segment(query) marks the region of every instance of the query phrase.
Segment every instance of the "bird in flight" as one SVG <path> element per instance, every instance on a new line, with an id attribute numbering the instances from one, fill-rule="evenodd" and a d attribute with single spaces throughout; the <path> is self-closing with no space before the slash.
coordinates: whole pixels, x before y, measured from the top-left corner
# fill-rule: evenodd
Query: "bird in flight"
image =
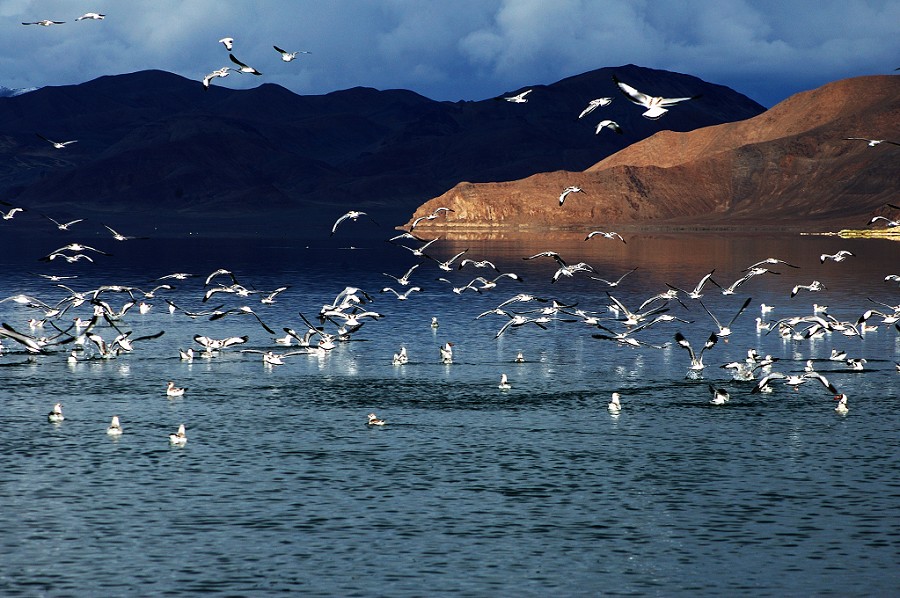
<path id="1" fill-rule="evenodd" d="M 46 19 L 33 22 L 22 22 L 23 25 L 38 25 L 46 27 L 57 24 L 61 24 L 66 23 L 61 21 L 56 21 Z"/>
<path id="2" fill-rule="evenodd" d="M 849 138 L 844 138 L 847 140 L 859 140 L 867 142 L 868 147 L 874 147 L 880 144 L 885 143 L 896 145 L 900 146 L 900 143 L 884 139 L 874 139 L 855 137 L 851 137 Z"/>
<path id="3" fill-rule="evenodd" d="M 597 108 L 609 105 L 612 102 L 613 98 L 609 97 L 604 97 L 591 100 L 586 108 L 579 114 L 578 118 L 580 119 L 589 114 Z"/>
<path id="4" fill-rule="evenodd" d="M 54 141 L 47 138 L 40 134 L 35 134 L 40 138 L 44 140 L 53 145 L 54 148 L 58 149 L 62 149 L 69 145 L 78 141 L 79 140 L 72 140 L 61 142 Z"/>
<path id="5" fill-rule="evenodd" d="M 88 20 L 103 20 L 107 15 L 94 12 L 88 12 L 79 17 L 75 19 L 75 21 Z"/>
<path id="6" fill-rule="evenodd" d="M 226 37 L 219 40 L 218 41 L 223 44 L 226 49 L 226 50 L 231 51 L 233 47 L 234 39 L 230 37 Z"/>
<path id="7" fill-rule="evenodd" d="M 273 46 L 274 49 L 281 54 L 281 59 L 285 62 L 289 62 L 295 59 L 298 54 L 309 54 L 310 52 L 306 51 L 302 51 L 288 52 L 282 49 L 277 46 Z"/>
<path id="8" fill-rule="evenodd" d="M 526 103 L 529 101 L 526 97 L 530 92 L 531 94 L 532 89 L 528 89 L 518 94 L 513 96 L 506 96 L 508 97 L 501 96 L 494 99 L 503 100 L 514 103 Z"/>
<path id="9" fill-rule="evenodd" d="M 230 60 L 240 67 L 237 71 L 243 73 L 247 73 L 259 76 L 263 74 L 254 68 L 243 63 L 236 58 L 233 54 L 229 54 Z"/>
<path id="10" fill-rule="evenodd" d="M 599 122 L 596 127 L 595 134 L 599 134 L 604 128 L 608 128 L 618 134 L 623 134 L 623 131 L 619 124 L 615 121 L 606 119 Z"/>
<path id="11" fill-rule="evenodd" d="M 699 95 L 687 97 L 671 98 L 666 98 L 658 96 L 651 96 L 641 92 L 629 85 L 620 81 L 614 74 L 613 79 L 620 90 L 632 103 L 645 107 L 647 109 L 642 115 L 649 119 L 658 119 L 667 112 L 669 107 L 682 102 L 700 97 Z"/>

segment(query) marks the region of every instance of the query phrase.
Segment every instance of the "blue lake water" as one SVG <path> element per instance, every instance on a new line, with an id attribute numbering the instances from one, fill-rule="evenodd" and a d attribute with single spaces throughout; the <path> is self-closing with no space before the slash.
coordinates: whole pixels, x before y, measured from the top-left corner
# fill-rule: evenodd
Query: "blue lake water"
<path id="1" fill-rule="evenodd" d="M 900 246 L 889 241 L 789 236 L 625 234 L 627 243 L 565 234 L 543 239 L 439 240 L 426 253 L 445 260 L 460 250 L 524 277 L 481 293 L 451 291 L 487 270 L 443 271 L 396 245 L 374 240 L 348 250 L 347 234 L 325 241 L 195 239 L 128 241 L 60 234 L 2 246 L 0 292 L 3 298 L 23 293 L 53 305 L 68 293 L 37 274 L 78 275 L 60 282 L 79 292 L 115 283 L 151 289 L 154 279 L 178 271 L 197 275 L 156 294 L 149 313 L 128 312 L 117 325 L 135 336 L 166 332 L 115 359 L 66 360 L 71 343 L 32 357 L 13 339 L 1 339 L 0 595 L 9 596 L 218 594 L 263 595 L 285 592 L 341 596 L 892 595 L 900 585 L 900 453 L 897 449 L 900 331 L 884 323 L 858 337 L 834 333 L 796 341 L 755 329 L 761 302 L 775 307 L 766 320 L 811 315 L 816 302 L 839 321 L 854 322 L 866 310 L 900 303 L 900 288 L 883 277 L 900 273 Z M 668 313 L 691 322 L 661 322 L 634 336 L 653 345 L 634 348 L 591 337 L 603 331 L 576 320 L 511 328 L 495 339 L 507 316 L 475 317 L 523 291 L 610 316 L 608 291 L 630 309 L 672 285 L 690 290 L 706 272 L 726 287 L 751 263 L 776 256 L 798 266 L 751 278 L 731 296 L 706 287 L 702 301 L 724 324 L 750 296 L 751 304 L 706 356 L 702 376 L 690 377 L 688 353 L 673 341 L 679 331 L 698 349 L 717 326 L 694 298 L 670 303 Z M 305 331 L 299 311 L 311 319 L 348 284 L 366 290 L 375 300 L 365 306 L 383 315 L 322 356 L 297 355 L 272 368 L 244 349 L 284 351 L 251 315 L 232 315 L 213 321 L 168 312 L 164 297 L 189 310 L 249 306 L 280 336 L 284 327 Z M 777 383 L 772 394 L 750 393 L 756 381 L 737 381 L 720 365 L 745 358 L 749 348 L 777 358 L 774 371 L 801 373 L 807 360 L 849 399 L 849 414 L 837 415 L 832 393 L 813 380 L 794 390 Z M 218 268 L 229 268 L 243 285 L 266 291 L 290 285 L 271 305 L 219 293 L 204 304 L 205 277 Z M 198 334 L 218 338 L 246 334 L 250 341 L 212 358 L 184 362 L 177 356 Z M 551 283 L 557 264 L 552 258 L 522 259 L 550 249 L 570 263 L 585 261 L 610 281 L 637 267 L 615 288 L 580 274 Z M 74 265 L 36 260 L 75 238 L 114 254 Z M 30 330 L 28 320 L 41 312 L 10 301 L 0 303 L 0 321 L 35 337 L 55 333 L 52 327 Z M 379 291 L 418 262 L 410 282 L 425 289 L 404 301 Z M 861 373 L 827 357 L 835 347 L 868 361 Z M 711 406 L 709 383 L 730 391 L 729 404 Z M 86 303 L 58 319 L 63 328 L 92 311 Z M 115 440 L 104 433 L 112 415 L 119 415 L 125 433 Z M 62 403 L 66 421 L 51 425 L 45 416 L 56 401 Z M 622 395 L 622 414 L 612 417 L 605 407 L 614 390 Z M 187 445 L 170 447 L 167 437 L 184 422 Z M 454 342 L 454 364 L 440 364 L 438 346 Z M 792 286 L 822 281 L 825 291 L 790 294 Z M 856 255 L 838 264 L 818 257 L 848 248 Z M 166 398 L 168 379 L 188 389 L 183 398 Z M 108 292 L 100 296 L 118 309 L 128 295 Z M 400 345 L 408 348 L 409 364 L 391 365 Z M 365 425 L 369 411 L 388 421 L 384 428 Z M 533 301 L 505 307 L 518 312 L 547 306 Z M 118 333 L 105 324 L 94 329 L 109 342 Z M 511 390 L 497 389 L 501 373 L 509 375 Z"/>

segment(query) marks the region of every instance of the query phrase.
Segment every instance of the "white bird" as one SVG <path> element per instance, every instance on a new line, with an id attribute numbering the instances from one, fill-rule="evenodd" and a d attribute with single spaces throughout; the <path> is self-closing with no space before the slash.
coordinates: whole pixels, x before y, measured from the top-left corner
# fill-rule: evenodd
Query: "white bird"
<path id="1" fill-rule="evenodd" d="M 380 426 L 384 426 L 386 423 L 386 421 L 377 417 L 375 413 L 369 413 L 367 416 L 367 425 Z"/>
<path id="2" fill-rule="evenodd" d="M 22 22 L 23 25 L 37 25 L 46 27 L 57 24 L 61 24 L 66 23 L 61 21 L 56 21 L 45 19 L 33 22 Z"/>
<path id="3" fill-rule="evenodd" d="M 56 403 L 48 414 L 48 421 L 53 423 L 57 423 L 62 422 L 65 418 L 62 412 L 62 407 L 61 403 Z"/>
<path id="4" fill-rule="evenodd" d="M 618 134 L 623 134 L 623 130 L 619 124 L 612 120 L 606 119 L 599 122 L 596 127 L 595 131 L 595 135 L 600 133 L 604 128 L 608 128 Z"/>
<path id="5" fill-rule="evenodd" d="M 178 446 L 182 446 L 186 444 L 187 438 L 184 424 L 180 424 L 176 433 L 169 435 L 169 440 L 170 444 Z"/>
<path id="6" fill-rule="evenodd" d="M 860 371 L 864 370 L 864 367 L 867 362 L 867 360 L 863 358 L 850 358 L 846 360 L 847 365 L 854 371 Z"/>
<path id="7" fill-rule="evenodd" d="M 14 217 L 16 213 L 25 211 L 25 209 L 20 207 L 12 207 L 8 212 L 4 212 L 0 211 L 0 214 L 2 214 L 2 219 L 6 220 L 10 220 Z"/>
<path id="8" fill-rule="evenodd" d="M 900 220 L 892 220 L 888 218 L 881 216 L 874 216 L 868 221 L 867 225 L 871 225 L 879 220 L 884 220 L 887 228 L 892 228 L 900 226 Z"/>
<path id="9" fill-rule="evenodd" d="M 702 277 L 693 290 L 687 291 L 668 283 L 665 284 L 672 289 L 683 293 L 693 299 L 700 299 L 702 296 L 702 290 L 706 283 L 710 280 L 712 275 L 716 271 L 714 269 Z"/>
<path id="10" fill-rule="evenodd" d="M 234 39 L 230 37 L 226 37 L 219 40 L 218 41 L 223 44 L 226 49 L 226 50 L 231 51 L 233 48 Z"/>
<path id="11" fill-rule="evenodd" d="M 335 235 L 334 234 L 340 224 L 346 220 L 350 220 L 355 221 L 361 216 L 366 216 L 372 219 L 366 212 L 351 210 L 339 217 L 335 222 L 332 228 L 331 235 Z"/>
<path id="12" fill-rule="evenodd" d="M 236 58 L 233 54 L 229 54 L 229 59 L 240 67 L 236 72 L 251 74 L 258 76 L 263 74 L 254 68 L 243 63 Z"/>
<path id="13" fill-rule="evenodd" d="M 420 264 L 415 264 L 409 268 L 406 273 L 399 277 L 386 273 L 382 274 L 389 277 L 397 281 L 400 285 L 405 286 L 409 285 L 410 283 L 409 279 L 414 270 L 418 268 Z M 386 292 L 383 289 L 382 292 Z"/>
<path id="14" fill-rule="evenodd" d="M 72 140 L 61 142 L 54 141 L 47 138 L 40 134 L 35 134 L 40 138 L 46 141 L 51 144 L 54 148 L 58 149 L 62 149 L 69 145 L 77 142 L 79 140 Z"/>
<path id="15" fill-rule="evenodd" d="M 393 365 L 403 365 L 408 363 L 408 357 L 407 350 L 405 346 L 401 346 L 400 351 L 393 355 L 392 362 Z"/>
<path id="16" fill-rule="evenodd" d="M 824 254 L 824 253 L 820 255 L 820 262 L 823 263 L 828 259 L 831 259 L 836 262 L 840 262 L 845 260 L 848 256 L 849 257 L 856 255 L 847 250 L 841 250 L 834 254 Z"/>
<path id="17" fill-rule="evenodd" d="M 597 98 L 590 101 L 585 109 L 579 114 L 578 118 L 580 119 L 589 114 L 599 107 L 603 107 L 608 105 L 612 102 L 613 98 L 609 97 L 600 97 L 602 98 Z"/>
<path id="18" fill-rule="evenodd" d="M 620 240 L 624 243 L 627 243 L 624 239 L 619 233 L 612 231 L 604 231 L 596 230 L 591 232 L 583 239 L 586 241 L 596 236 L 601 236 L 608 239 L 616 239 Z"/>
<path id="19" fill-rule="evenodd" d="M 503 373 L 501 376 L 500 382 L 498 388 L 502 390 L 507 390 L 511 388 L 511 385 L 508 380 L 507 374 Z"/>
<path id="20" fill-rule="evenodd" d="M 402 294 L 390 287 L 386 287 L 381 290 L 382 293 L 387 292 L 391 292 L 395 294 L 398 300 L 407 300 L 411 292 L 421 292 L 422 290 L 419 286 L 414 286 L 409 288 Z"/>
<path id="21" fill-rule="evenodd" d="M 716 344 L 718 339 L 715 333 L 711 333 L 701 350 L 696 354 L 688 341 L 680 332 L 676 332 L 675 339 L 677 344 L 687 350 L 689 354 L 691 362 L 690 369 L 696 371 L 704 369 L 703 359 L 703 354 L 706 350 L 710 349 Z"/>
<path id="22" fill-rule="evenodd" d="M 607 406 L 609 412 L 614 415 L 618 415 L 621 410 L 620 396 L 618 392 L 612 392 L 611 399 Z"/>
<path id="23" fill-rule="evenodd" d="M 298 54 L 309 54 L 310 52 L 306 51 L 302 51 L 288 52 L 282 49 L 277 46 L 272 46 L 276 51 L 281 54 L 281 59 L 285 62 L 289 62 L 295 59 Z"/>
<path id="24" fill-rule="evenodd" d="M 176 387 L 174 381 L 169 381 L 167 384 L 166 395 L 170 397 L 180 397 L 185 394 L 186 388 Z"/>
<path id="25" fill-rule="evenodd" d="M 834 399 L 839 401 L 837 406 L 835 407 L 835 411 L 839 414 L 844 415 L 848 413 L 849 409 L 847 403 L 848 399 L 847 395 L 842 393 L 842 394 L 835 396 Z"/>
<path id="26" fill-rule="evenodd" d="M 607 280 L 601 277 L 589 276 L 591 279 L 600 281 L 606 283 L 610 287 L 614 287 L 618 286 L 625 277 L 634 272 L 638 268 L 636 267 L 626 272 L 616 280 L 612 281 Z"/>
<path id="27" fill-rule="evenodd" d="M 792 299 L 801 290 L 807 290 L 813 292 L 820 291 L 826 287 L 819 281 L 815 280 L 808 285 L 796 285 L 792 288 L 791 295 Z"/>
<path id="28" fill-rule="evenodd" d="M 107 15 L 94 12 L 88 12 L 79 17 L 76 18 L 75 21 L 88 20 L 103 20 Z"/>
<path id="29" fill-rule="evenodd" d="M 439 326 L 439 322 L 437 317 L 435 316 L 433 316 L 431 320 L 431 327 L 434 328 L 438 328 Z"/>
<path id="30" fill-rule="evenodd" d="M 417 217 L 411 224 L 409 232 L 411 233 L 421 221 L 425 220 L 429 221 L 431 220 L 435 220 L 441 213 L 454 212 L 456 211 L 446 207 L 438 207 L 433 210 L 431 214 L 424 216 Z"/>
<path id="31" fill-rule="evenodd" d="M 849 138 L 844 138 L 847 140 L 861 140 L 866 142 L 868 147 L 874 147 L 880 144 L 885 143 L 896 145 L 900 146 L 900 143 L 884 139 L 874 139 L 855 137 L 851 137 Z"/>
<path id="32" fill-rule="evenodd" d="M 47 215 L 42 215 L 46 218 L 55 224 L 60 231 L 68 231 L 69 227 L 79 222 L 83 221 L 83 219 L 78 219 L 71 221 L 63 223 L 60 222 Z"/>
<path id="33" fill-rule="evenodd" d="M 524 97 L 531 93 L 532 89 L 528 89 L 518 94 L 513 96 L 502 97 L 504 96 L 494 98 L 499 100 L 501 99 L 509 102 L 516 103 L 528 103 L 528 98 Z"/>
<path id="34" fill-rule="evenodd" d="M 213 71 L 205 76 L 202 81 L 203 86 L 205 89 L 209 89 L 211 81 L 216 78 L 222 78 L 227 77 L 230 73 L 231 68 L 226 66 L 219 69 Z"/>
<path id="35" fill-rule="evenodd" d="M 185 350 L 179 349 L 179 355 L 181 360 L 184 361 L 192 362 L 194 357 L 194 353 L 192 347 Z"/>
<path id="36" fill-rule="evenodd" d="M 712 318 L 719 329 L 717 333 L 718 337 L 725 337 L 731 335 L 731 327 L 738 316 L 740 316 L 752 300 L 748 297 L 737 312 L 729 322 L 727 325 L 723 326 L 715 316 L 709 310 L 703 303 L 702 301 L 699 301 L 701 305 L 708 314 Z"/>
<path id="37" fill-rule="evenodd" d="M 112 416 L 110 425 L 107 428 L 106 433 L 111 436 L 118 436 L 122 435 L 123 431 L 122 426 L 121 428 L 119 417 L 116 415 Z"/>
<path id="38" fill-rule="evenodd" d="M 730 398 L 729 394 L 726 390 L 716 387 L 709 383 L 709 388 L 712 394 L 712 398 L 710 403 L 716 405 L 722 405 L 728 402 Z"/>
<path id="39" fill-rule="evenodd" d="M 524 363 L 525 359 L 524 355 L 522 351 L 519 351 L 516 356 L 514 360 L 515 363 Z"/>
<path id="40" fill-rule="evenodd" d="M 578 192 L 584 193 L 583 189 L 577 186 L 567 186 L 562 192 L 559 196 L 559 205 L 562 206 L 567 196 L 571 193 L 580 193 Z"/>
<path id="41" fill-rule="evenodd" d="M 441 346 L 440 347 L 440 359 L 443 364 L 452 364 L 453 360 L 453 348 L 454 343 L 448 342 Z"/>
<path id="42" fill-rule="evenodd" d="M 641 92 L 629 85 L 620 81 L 614 74 L 613 79 L 620 90 L 632 103 L 648 108 L 642 115 L 649 119 L 658 119 L 668 111 L 667 107 L 675 105 L 679 103 L 700 97 L 699 95 L 687 97 L 671 98 L 666 98 L 658 96 L 651 96 Z"/>

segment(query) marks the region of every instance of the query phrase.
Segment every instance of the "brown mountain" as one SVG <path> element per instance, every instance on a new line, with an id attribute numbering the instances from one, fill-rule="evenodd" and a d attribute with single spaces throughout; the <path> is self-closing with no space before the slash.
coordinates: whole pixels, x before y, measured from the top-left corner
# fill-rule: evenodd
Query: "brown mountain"
<path id="1" fill-rule="evenodd" d="M 538 174 L 518 181 L 480 184 L 462 183 L 418 208 L 410 220 L 429 214 L 440 205 L 455 211 L 420 224 L 420 228 L 534 230 L 553 228 L 584 230 L 611 224 L 643 226 L 772 226 L 823 230 L 842 225 L 864 227 L 868 216 L 890 202 L 897 204 L 900 187 L 900 146 L 884 143 L 874 146 L 848 137 L 900 140 L 900 76 L 869 76 L 836 81 L 814 90 L 796 94 L 755 118 L 682 132 L 663 130 L 612 155 L 581 172 L 558 171 Z M 581 186 L 585 193 L 570 194 L 561 207 L 557 197 L 569 185 Z M 656 122 L 665 127 L 665 119 L 684 105 L 678 105 Z"/>

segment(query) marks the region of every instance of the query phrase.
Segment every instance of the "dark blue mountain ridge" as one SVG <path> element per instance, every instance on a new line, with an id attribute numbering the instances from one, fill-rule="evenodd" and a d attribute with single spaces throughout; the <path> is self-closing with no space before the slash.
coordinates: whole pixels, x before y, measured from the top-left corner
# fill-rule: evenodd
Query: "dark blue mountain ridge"
<path id="1" fill-rule="evenodd" d="M 366 210 L 387 227 L 406 221 L 415 208 L 461 181 L 480 182 L 513 180 L 549 170 L 584 170 L 610 154 L 664 129 L 683 131 L 750 118 L 766 109 L 738 92 L 688 75 L 629 65 L 599 69 L 546 85 L 535 85 L 525 105 L 493 100 L 437 102 L 407 90 L 378 90 L 360 87 L 319 95 L 300 95 L 268 82 L 249 90 L 228 90 L 226 80 L 216 80 L 208 91 L 199 82 L 157 69 L 103 77 L 77 85 L 48 87 L 0 101 L 0 197 L 13 204 L 61 216 L 114 219 L 123 226 L 146 226 L 156 218 L 172 230 L 209 230 L 223 235 L 265 233 L 310 235 L 314 231 L 329 232 L 332 221 L 349 209 Z M 677 107 L 659 121 L 650 121 L 614 87 L 612 73 L 645 92 L 666 96 L 702 96 Z M 611 96 L 615 101 L 581 120 L 576 118 L 591 98 Z M 597 121 L 608 118 L 618 121 L 626 134 L 594 133 Z M 56 140 L 78 139 L 77 143 L 59 151 L 37 137 L 36 132 Z"/>

